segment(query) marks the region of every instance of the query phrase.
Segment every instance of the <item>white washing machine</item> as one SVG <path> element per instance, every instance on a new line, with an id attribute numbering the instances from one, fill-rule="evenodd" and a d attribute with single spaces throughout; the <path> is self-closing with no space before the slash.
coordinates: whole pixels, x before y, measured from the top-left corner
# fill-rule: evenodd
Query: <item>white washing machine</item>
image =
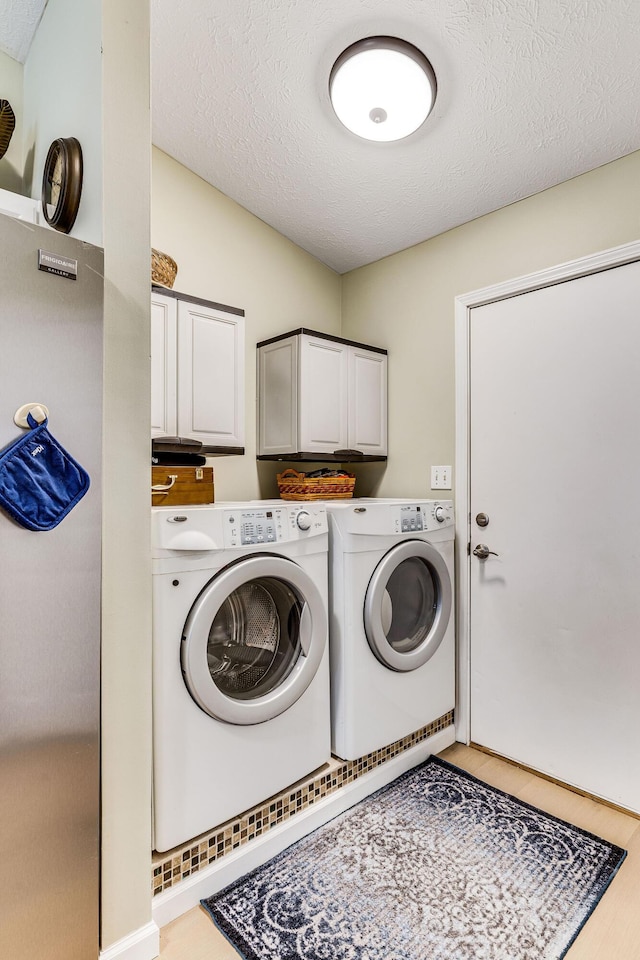
<path id="1" fill-rule="evenodd" d="M 258 502 L 152 508 L 153 586 L 153 641 L 154 847 L 162 852 L 219 825 L 302 778 L 330 759 L 330 707 L 327 629 L 327 516 L 323 504 L 262 504 Z"/>
<path id="2" fill-rule="evenodd" d="M 352 760 L 397 741 L 449 712 L 455 706 L 454 551 L 454 521 L 452 501 L 363 499 L 327 503 L 330 539 L 330 572 L 329 577 L 332 735 L 332 752 L 342 759 Z"/>

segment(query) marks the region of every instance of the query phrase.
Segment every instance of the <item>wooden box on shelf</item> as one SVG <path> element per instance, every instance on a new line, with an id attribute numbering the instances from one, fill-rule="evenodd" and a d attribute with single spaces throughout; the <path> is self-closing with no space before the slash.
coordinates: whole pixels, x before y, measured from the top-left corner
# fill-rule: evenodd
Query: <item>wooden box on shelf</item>
<path id="1" fill-rule="evenodd" d="M 214 482 L 213 467 L 192 467 L 152 466 L 152 481 L 151 500 L 153 506 L 192 505 L 214 503 Z"/>

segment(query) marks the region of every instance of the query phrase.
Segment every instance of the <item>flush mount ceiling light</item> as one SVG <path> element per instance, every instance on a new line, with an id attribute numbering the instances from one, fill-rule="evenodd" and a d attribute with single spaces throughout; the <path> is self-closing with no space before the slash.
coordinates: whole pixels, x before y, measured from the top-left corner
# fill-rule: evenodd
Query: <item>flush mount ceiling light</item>
<path id="1" fill-rule="evenodd" d="M 424 54 L 410 43 L 393 37 L 379 36 L 360 40 L 347 48 L 334 63 L 329 80 L 329 91 L 333 107 L 339 119 L 346 127 L 359 136 L 374 141 L 394 141 L 408 136 L 420 127 L 429 114 L 434 104 L 437 86 L 434 71 Z"/>

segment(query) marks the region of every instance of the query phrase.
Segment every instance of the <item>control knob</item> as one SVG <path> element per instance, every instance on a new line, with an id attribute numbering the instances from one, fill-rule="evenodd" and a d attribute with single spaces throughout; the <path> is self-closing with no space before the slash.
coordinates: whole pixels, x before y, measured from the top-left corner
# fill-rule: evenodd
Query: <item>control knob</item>
<path id="1" fill-rule="evenodd" d="M 311 526 L 312 522 L 312 517 L 307 511 L 303 510 L 298 513 L 296 517 L 296 521 L 298 528 L 304 531 L 309 530 Z"/>
<path id="2" fill-rule="evenodd" d="M 434 514 L 435 519 L 439 523 L 443 523 L 446 519 L 446 515 L 444 507 L 440 505 L 435 507 Z"/>

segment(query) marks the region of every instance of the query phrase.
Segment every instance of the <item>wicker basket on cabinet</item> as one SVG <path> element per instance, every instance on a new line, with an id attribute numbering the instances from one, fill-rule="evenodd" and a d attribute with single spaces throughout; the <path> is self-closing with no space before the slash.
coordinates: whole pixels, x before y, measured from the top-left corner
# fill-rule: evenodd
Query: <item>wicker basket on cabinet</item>
<path id="1" fill-rule="evenodd" d="M 178 268 L 177 263 L 168 255 L 152 247 L 151 256 L 151 278 L 153 283 L 172 288 L 177 274 Z"/>
<path id="2" fill-rule="evenodd" d="M 350 475 L 327 477 L 307 477 L 305 473 L 299 472 L 292 468 L 289 468 L 277 475 L 277 479 L 281 500 L 331 500 L 353 498 L 356 476 Z"/>

